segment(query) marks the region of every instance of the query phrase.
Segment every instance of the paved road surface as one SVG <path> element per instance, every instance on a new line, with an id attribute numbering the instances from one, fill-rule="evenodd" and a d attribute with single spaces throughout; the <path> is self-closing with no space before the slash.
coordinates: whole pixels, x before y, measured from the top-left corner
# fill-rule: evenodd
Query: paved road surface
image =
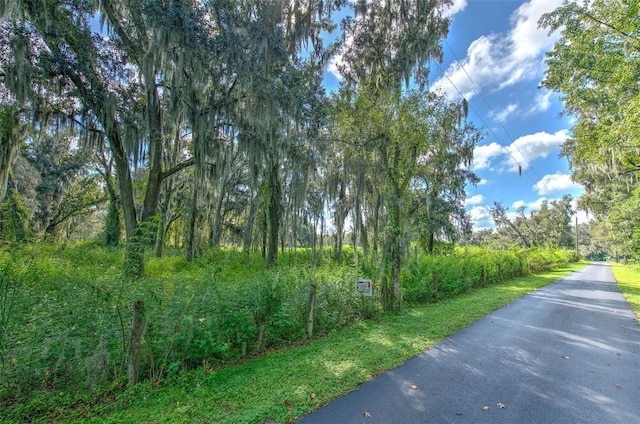
<path id="1" fill-rule="evenodd" d="M 298 421 L 302 424 L 320 423 L 325 424 L 370 423 L 398 424 L 411 423 L 598 423 L 640 423 L 640 327 L 623 296 L 618 292 L 609 266 L 603 263 L 594 263 L 489 315 L 443 341 L 428 351 L 362 385 L 357 389 Z"/>

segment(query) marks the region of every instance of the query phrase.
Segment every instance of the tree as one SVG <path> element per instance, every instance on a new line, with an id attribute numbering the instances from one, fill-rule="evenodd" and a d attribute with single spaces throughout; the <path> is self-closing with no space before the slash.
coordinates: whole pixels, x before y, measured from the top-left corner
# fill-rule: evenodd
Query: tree
<path id="1" fill-rule="evenodd" d="M 640 101 L 637 85 L 640 75 L 638 56 L 640 52 L 640 38 L 637 19 L 640 9 L 638 0 L 607 1 L 603 0 L 592 0 L 582 3 L 564 1 L 561 7 L 541 17 L 540 24 L 552 31 L 560 31 L 560 37 L 547 59 L 548 68 L 542 85 L 561 94 L 568 113 L 574 115 L 577 121 L 572 136 L 564 145 L 563 153 L 569 158 L 574 180 L 585 187 L 585 195 L 579 199 L 579 207 L 592 211 L 598 220 L 607 221 L 613 231 L 628 232 L 628 228 L 619 225 L 633 223 L 633 209 L 622 206 L 629 202 L 636 204 L 640 201 L 634 189 L 638 184 L 640 156 L 640 125 L 637 118 L 637 112 Z"/>
<path id="2" fill-rule="evenodd" d="M 70 152 L 71 140 L 66 133 L 51 135 L 46 134 L 42 137 L 38 137 L 32 140 L 25 150 L 24 154 L 26 158 L 39 175 L 39 183 L 36 187 L 37 199 L 37 207 L 34 214 L 32 226 L 35 234 L 39 235 L 55 233 L 55 227 L 61 222 L 59 218 L 55 219 L 69 185 L 77 178 L 79 172 L 86 162 L 82 152 Z"/>
<path id="3" fill-rule="evenodd" d="M 572 218 L 575 213 L 571 204 L 572 198 L 568 195 L 564 195 L 561 200 L 543 201 L 539 209 L 531 212 L 529 219 L 535 245 L 540 246 L 552 246 L 562 248 L 571 249 L 575 247 L 574 229 L 572 227 Z"/>
<path id="4" fill-rule="evenodd" d="M 401 308 L 402 300 L 400 273 L 406 242 L 411 236 L 409 215 L 413 193 L 422 192 L 444 204 L 449 203 L 444 198 L 446 193 L 455 192 L 452 203 L 460 202 L 464 195 L 464 186 L 467 179 L 475 180 L 472 173 L 460 169 L 471 162 L 474 147 L 479 138 L 479 134 L 472 125 L 465 122 L 464 105 L 448 103 L 437 94 L 426 92 L 409 92 L 405 93 L 386 91 L 384 97 L 375 89 L 367 91 L 364 86 L 355 92 L 343 88 L 337 103 L 338 117 L 336 137 L 346 145 L 343 155 L 352 163 L 359 163 L 366 167 L 367 174 L 376 179 L 380 197 L 384 200 L 384 210 L 386 217 L 385 238 L 383 252 L 383 270 L 388 258 L 391 286 L 383 285 L 386 309 Z M 431 222 L 433 233 L 447 225 L 434 225 L 436 214 L 450 212 L 445 208 L 439 211 L 433 211 Z M 438 215 L 442 221 L 449 221 L 451 215 Z"/>
<path id="5" fill-rule="evenodd" d="M 4 200 L 11 167 L 15 157 L 15 153 L 24 140 L 24 134 L 26 125 L 22 122 L 22 114 L 20 110 L 16 105 L 10 104 L 2 104 L 0 107 L 0 201 Z"/>
<path id="6" fill-rule="evenodd" d="M 164 122 L 183 123 L 177 116 L 191 99 L 186 95 L 194 93 L 191 76 L 201 88 L 206 77 L 225 77 L 236 69 L 231 65 L 223 72 L 204 74 L 217 64 L 233 65 L 228 59 L 236 50 L 222 50 L 225 55 L 211 55 L 219 50 L 214 43 L 229 36 L 223 23 L 214 21 L 222 16 L 217 7 L 230 8 L 230 4 L 215 3 L 207 4 L 185 1 L 145 3 L 122 1 L 79 2 L 71 0 L 61 2 L 22 0 L 2 5 L 2 17 L 12 19 L 12 39 L 9 45 L 13 48 L 14 60 L 7 64 L 6 79 L 8 88 L 18 100 L 35 104 L 41 102 L 41 92 L 54 93 L 69 100 L 67 109 L 58 107 L 61 116 L 80 124 L 86 139 L 105 138 L 115 164 L 120 202 L 123 212 L 128 243 L 124 272 L 135 277 L 144 273 L 143 243 L 146 229 L 156 213 L 163 180 L 194 163 L 191 159 L 164 169 L 163 157 L 167 144 L 174 134 L 166 135 Z M 194 143 L 204 147 L 209 139 L 201 137 L 197 129 L 205 127 L 219 108 L 200 109 L 196 103 L 197 113 L 191 113 L 198 120 L 190 122 L 196 136 Z M 142 206 L 138 214 L 132 175 L 135 168 L 144 168 L 145 181 L 142 185 Z M 91 23 L 96 11 L 106 26 L 99 32 L 94 32 Z M 195 75 L 187 71 L 200 69 Z"/>
<path id="7" fill-rule="evenodd" d="M 331 10 L 344 2 L 315 0 L 306 2 L 293 1 L 285 2 L 257 2 L 250 4 L 247 10 L 248 17 L 247 30 L 254 43 L 249 46 L 251 62 L 246 64 L 251 74 L 242 101 L 238 103 L 238 126 L 240 130 L 240 147 L 252 161 L 260 162 L 262 175 L 252 177 L 255 182 L 259 177 L 266 187 L 264 206 L 265 250 L 269 266 L 275 266 L 282 224 L 283 198 L 284 194 L 283 169 L 285 163 L 295 166 L 300 162 L 293 159 L 301 142 L 314 127 L 313 120 L 316 108 L 321 108 L 324 91 L 320 82 L 322 75 L 322 64 L 327 55 L 319 38 L 320 31 L 329 25 Z M 300 60 L 303 48 L 310 39 L 309 60 Z M 296 191 L 298 198 L 304 200 L 304 194 Z"/>
<path id="8" fill-rule="evenodd" d="M 343 57 L 343 65 L 340 69 L 349 85 L 368 85 L 381 89 L 398 89 L 403 82 L 407 87 L 412 78 L 423 88 L 428 80 L 429 65 L 432 59 L 441 60 L 442 54 L 440 42 L 448 33 L 449 21 L 442 13 L 444 7 L 452 2 L 445 0 L 395 0 L 376 2 L 365 0 L 357 0 L 354 5 L 355 16 L 343 22 L 343 38 L 346 42 Z"/>
<path id="9" fill-rule="evenodd" d="M 517 223 L 522 223 L 526 221 L 526 217 L 524 215 L 524 208 L 519 209 L 518 213 L 519 215 L 515 223 L 508 217 L 508 208 L 503 206 L 498 202 L 494 202 L 494 207 L 489 207 L 490 213 L 498 229 L 505 228 L 510 228 L 517 237 L 521 243 L 528 247 L 532 247 L 532 243 L 527 235 L 530 231 L 525 232 L 521 229 L 522 225 L 517 225 Z M 511 237 L 513 243 L 518 242 Z"/>
<path id="10" fill-rule="evenodd" d="M 447 35 L 449 22 L 442 14 L 442 7 L 450 2 L 426 0 L 371 2 L 360 0 L 354 5 L 355 17 L 344 22 L 343 37 L 345 41 L 341 71 L 345 77 L 344 91 L 357 86 L 355 93 L 346 92 L 346 105 L 351 102 L 350 97 L 356 95 L 353 105 L 358 117 L 356 133 L 361 133 L 355 139 L 361 148 L 371 144 L 376 156 L 376 163 L 381 166 L 385 177 L 385 187 L 381 193 L 387 204 L 387 235 L 383 257 L 389 252 L 391 263 L 391 288 L 385 297 L 385 307 L 389 309 L 401 307 L 400 269 L 402 254 L 403 221 L 405 194 L 415 174 L 415 162 L 422 153 L 420 149 L 423 138 L 410 139 L 415 134 L 410 127 L 403 127 L 396 113 L 416 123 L 420 118 L 414 115 L 425 103 L 420 95 L 403 97 L 401 91 L 402 84 L 408 85 L 412 78 L 423 88 L 427 80 L 429 61 L 441 58 L 440 40 Z M 399 125 L 395 129 L 385 128 L 388 121 Z M 387 103 L 391 108 L 375 107 Z M 344 119 L 351 126 L 355 122 Z"/>
<path id="11" fill-rule="evenodd" d="M 524 247 L 545 247 L 549 246 L 570 249 L 575 249 L 574 227 L 572 227 L 572 218 L 575 213 L 572 206 L 572 197 L 565 194 L 560 200 L 542 201 L 540 209 L 531 211 L 528 217 L 525 213 L 525 207 L 520 207 L 511 217 L 507 208 L 496 201 L 494 207 L 489 208 L 491 214 L 498 229 L 497 236 L 503 248 L 514 244 L 518 244 Z"/>

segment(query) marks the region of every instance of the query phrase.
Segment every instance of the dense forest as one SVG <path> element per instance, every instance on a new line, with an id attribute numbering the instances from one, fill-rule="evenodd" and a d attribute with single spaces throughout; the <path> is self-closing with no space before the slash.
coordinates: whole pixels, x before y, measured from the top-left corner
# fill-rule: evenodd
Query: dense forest
<path id="1" fill-rule="evenodd" d="M 119 244 L 123 227 L 127 253 L 124 273 L 131 276 L 144 276 L 145 247 L 154 243 L 158 257 L 167 243 L 184 248 L 188 260 L 199 255 L 205 246 L 233 245 L 262 251 L 270 266 L 275 266 L 279 250 L 304 246 L 315 250 L 328 242 L 323 237 L 331 232 L 337 258 L 348 225 L 353 243 L 362 247 L 366 259 L 370 251 L 381 251 L 392 260 L 391 273 L 396 295 L 399 289 L 398 275 L 404 249 L 420 232 L 430 246 L 438 239 L 452 240 L 470 229 L 463 205 L 465 184 L 476 178 L 467 168 L 481 133 L 466 120 L 467 102 L 451 103 L 425 89 L 429 63 L 441 56 L 440 40 L 447 34 L 448 23 L 438 2 L 425 1 L 354 5 L 355 17 L 340 22 L 343 38 L 352 40 L 344 51 L 344 85 L 329 97 L 322 86 L 322 70 L 339 44 L 324 45 L 321 34 L 337 26 L 330 17 L 345 1 L 271 2 L 35 2 L 5 3 L 3 27 L 3 147 L 4 216 L 2 231 L 3 237 L 19 239 L 53 236 L 93 237 L 102 232 L 107 245 Z"/>
<path id="2" fill-rule="evenodd" d="M 452 103 L 428 91 L 429 63 L 442 57 L 440 42 L 448 32 L 448 21 L 442 10 L 446 2 L 418 1 L 351 4 L 352 14 L 337 23 L 335 15 L 345 1 L 239 2 L 164 2 L 92 1 L 32 2 L 27 0 L 2 4 L 2 79 L 0 185 L 2 197 L 0 235 L 5 242 L 42 239 L 69 240 L 102 238 L 109 247 L 125 241 L 127 255 L 124 272 L 131 276 L 144 276 L 145 249 L 153 245 L 158 258 L 166 245 L 183 248 L 188 259 L 198 256 L 205 247 L 236 246 L 246 251 L 259 250 L 273 267 L 280 250 L 331 245 L 338 260 L 344 243 L 362 248 L 366 261 L 373 251 L 391 259 L 390 278 L 397 291 L 402 256 L 413 241 L 430 252 L 438 242 L 484 243 L 576 247 L 576 230 L 585 254 L 630 256 L 637 248 L 637 102 L 637 1 L 621 8 L 595 1 L 588 10 L 571 2 L 542 19 L 541 25 L 563 33 L 550 57 L 544 85 L 563 94 L 569 112 L 578 118 L 573 136 L 563 148 L 574 170 L 574 179 L 587 189 L 578 203 L 596 219 L 582 230 L 570 229 L 572 210 L 567 199 L 548 202 L 528 216 L 498 204 L 491 210 L 499 230 L 473 234 L 464 208 L 465 186 L 478 181 L 469 168 L 481 132 L 466 120 L 467 101 Z M 322 69 L 339 51 L 344 79 L 338 91 L 327 94 L 322 84 Z M 339 26 L 343 39 L 327 46 L 322 37 Z"/>
<path id="3" fill-rule="evenodd" d="M 124 376 L 132 360 L 137 307 L 145 299 L 159 335 L 144 366 L 150 377 L 159 379 L 171 369 L 213 358 L 224 361 L 304 337 L 307 284 L 299 280 L 317 282 L 325 307 L 318 318 L 321 332 L 347 323 L 351 316 L 372 314 L 375 306 L 361 307 L 359 297 L 338 295 L 337 283 L 366 275 L 375 281 L 383 310 L 401 310 L 404 294 L 410 302 L 429 302 L 479 286 L 565 263 L 571 256 L 557 248 L 576 250 L 589 259 L 636 258 L 640 248 L 640 122 L 638 0 L 568 2 L 542 18 L 539 25 L 562 34 L 547 58 L 548 69 L 542 85 L 560 94 L 576 124 L 562 154 L 569 158 L 574 180 L 586 188 L 577 205 L 593 218 L 589 224 L 576 226 L 571 197 L 545 201 L 538 211 L 510 210 L 497 202 L 491 210 L 497 229 L 474 231 L 465 208 L 465 187 L 479 182 L 470 165 L 483 132 L 468 119 L 467 100 L 452 101 L 429 90 L 429 67 L 442 57 L 441 43 L 449 29 L 445 0 L 382 1 L 272 0 L 0 0 L 0 244 L 2 323 L 0 364 L 8 366 L 10 332 L 25 331 L 32 341 L 46 336 L 17 319 L 17 309 L 46 318 L 62 338 L 51 342 L 52 349 L 30 353 L 64 374 L 75 358 L 102 370 L 88 385 Z M 64 345 L 71 321 L 106 325 L 97 347 L 86 340 L 103 330 L 85 328 L 78 346 Z M 338 53 L 343 79 L 339 88 L 329 94 L 323 85 L 323 70 Z M 76 316 L 56 315 L 35 292 L 52 289 L 45 297 Z M 463 255 L 448 265 L 428 265 L 435 255 Z M 256 293 L 244 292 L 241 281 L 260 275 Z M 327 34 L 340 30 L 340 39 L 327 44 Z M 74 302 L 63 299 L 67 290 L 77 290 Z M 207 316 L 211 304 L 227 313 Z M 476 246 L 500 250 L 491 256 Z"/>

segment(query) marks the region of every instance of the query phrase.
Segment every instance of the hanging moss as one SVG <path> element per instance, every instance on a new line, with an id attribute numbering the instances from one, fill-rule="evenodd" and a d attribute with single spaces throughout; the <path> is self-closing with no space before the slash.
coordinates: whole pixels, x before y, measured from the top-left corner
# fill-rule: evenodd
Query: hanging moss
<path id="1" fill-rule="evenodd" d="M 30 220 L 30 213 L 24 203 L 20 194 L 13 188 L 8 188 L 6 197 L 0 205 L 0 239 L 6 242 L 18 242 L 27 241 L 31 235 L 29 224 Z"/>
<path id="2" fill-rule="evenodd" d="M 116 198 L 110 201 L 106 218 L 104 236 L 105 245 L 108 247 L 117 247 L 120 241 L 122 232 L 119 211 L 119 202 Z"/>

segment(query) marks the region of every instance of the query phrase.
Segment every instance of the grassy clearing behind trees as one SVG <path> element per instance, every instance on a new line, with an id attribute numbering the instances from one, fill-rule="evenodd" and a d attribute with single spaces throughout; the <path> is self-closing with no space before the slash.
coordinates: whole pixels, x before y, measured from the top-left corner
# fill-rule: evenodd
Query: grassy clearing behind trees
<path id="1" fill-rule="evenodd" d="M 94 242 L 66 246 L 45 244 L 29 245 L 16 250 L 0 252 L 0 326 L 0 420 L 52 422 L 87 408 L 95 414 L 102 399 L 112 399 L 126 383 L 128 350 L 130 346 L 132 311 L 135 302 L 143 301 L 145 330 L 140 349 L 140 380 L 147 381 L 140 387 L 156 387 L 191 378 L 193 370 L 203 373 L 287 346 L 306 344 L 309 290 L 312 283 L 316 286 L 314 336 L 324 336 L 355 322 L 372 330 L 370 337 L 375 338 L 376 322 L 362 322 L 362 318 L 381 318 L 380 295 L 376 290 L 373 298 L 361 298 L 354 291 L 354 280 L 359 277 L 375 278 L 377 270 L 369 265 L 367 273 L 348 263 L 340 265 L 331 261 L 328 253 L 316 267 L 310 267 L 309 251 L 301 250 L 284 254 L 277 269 L 267 269 L 266 262 L 258 256 L 227 250 L 212 250 L 190 263 L 178 255 L 149 261 L 145 279 L 126 280 L 121 277 L 124 250 L 109 250 Z M 406 303 L 416 305 L 439 300 L 469 291 L 473 287 L 491 285 L 515 276 L 566 265 L 572 252 L 536 250 L 491 251 L 469 247 L 449 256 L 408 258 L 403 276 Z M 353 258 L 353 252 L 345 252 L 344 258 Z M 129 393 L 136 393 L 135 385 Z"/>

